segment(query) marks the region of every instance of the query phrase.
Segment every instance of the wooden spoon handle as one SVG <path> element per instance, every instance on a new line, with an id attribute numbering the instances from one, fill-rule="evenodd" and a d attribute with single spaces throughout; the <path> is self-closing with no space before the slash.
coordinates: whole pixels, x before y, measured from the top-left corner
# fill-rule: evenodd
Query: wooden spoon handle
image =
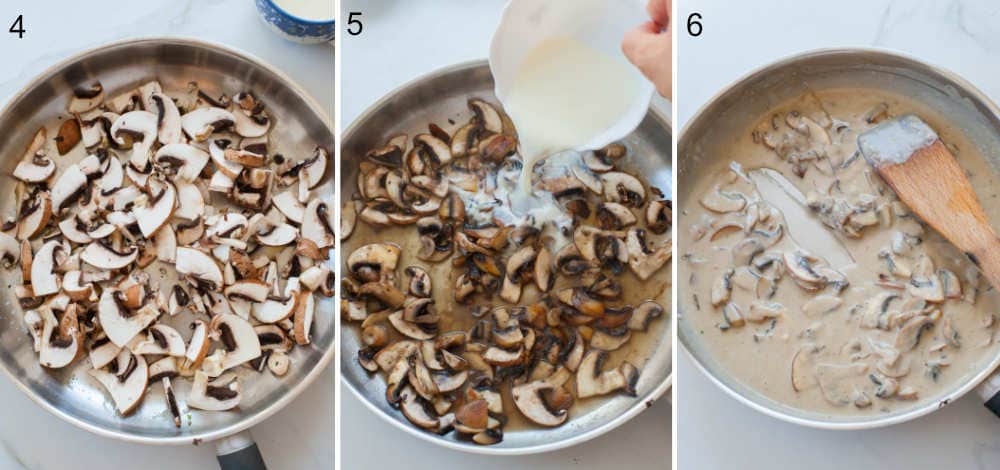
<path id="1" fill-rule="evenodd" d="M 995 288 L 1000 289 L 1000 241 L 991 226 L 964 171 L 943 143 L 939 140 L 934 143 L 917 151 L 906 162 L 878 167 L 878 171 L 899 197 L 915 213 L 967 255 L 977 266 Z"/>

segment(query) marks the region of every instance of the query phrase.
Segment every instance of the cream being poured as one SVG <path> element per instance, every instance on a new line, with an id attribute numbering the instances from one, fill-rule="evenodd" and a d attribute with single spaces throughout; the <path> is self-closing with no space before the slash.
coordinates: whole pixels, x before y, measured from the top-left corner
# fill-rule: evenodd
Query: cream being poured
<path id="1" fill-rule="evenodd" d="M 570 37 L 558 37 L 545 40 L 532 49 L 518 68 L 508 93 L 501 99 L 518 132 L 522 162 L 521 172 L 508 194 L 511 210 L 515 216 L 530 219 L 538 224 L 553 220 L 560 212 L 551 194 L 534 191 L 532 177 L 536 164 L 554 155 L 573 150 L 587 150 L 586 146 L 602 133 L 613 127 L 632 105 L 640 91 L 640 82 L 627 62 L 604 53 Z M 574 160 L 579 165 L 579 155 Z"/>

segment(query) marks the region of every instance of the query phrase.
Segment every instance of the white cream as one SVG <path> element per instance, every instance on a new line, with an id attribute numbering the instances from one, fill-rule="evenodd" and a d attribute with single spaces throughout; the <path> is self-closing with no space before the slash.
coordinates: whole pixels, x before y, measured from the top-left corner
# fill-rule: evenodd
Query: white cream
<path id="1" fill-rule="evenodd" d="M 334 0 L 274 0 L 274 3 L 283 10 L 290 14 L 309 21 L 328 21 L 334 19 Z"/>
<path id="2" fill-rule="evenodd" d="M 511 207 L 516 214 L 531 215 L 540 223 L 548 221 L 556 211 L 551 206 L 555 201 L 533 193 L 531 181 L 534 166 L 540 161 L 559 152 L 580 148 L 611 127 L 626 113 L 639 91 L 639 82 L 627 63 L 568 37 L 547 39 L 535 47 L 520 65 L 507 95 L 502 98 L 504 107 L 518 130 L 523 167 L 515 188 L 510 194 Z"/>

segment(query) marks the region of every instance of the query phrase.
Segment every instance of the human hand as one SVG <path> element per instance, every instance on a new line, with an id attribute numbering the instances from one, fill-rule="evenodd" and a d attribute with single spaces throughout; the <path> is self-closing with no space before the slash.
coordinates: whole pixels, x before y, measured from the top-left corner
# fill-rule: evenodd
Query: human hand
<path id="1" fill-rule="evenodd" d="M 672 99 L 672 39 L 670 29 L 670 16 L 672 0 L 648 0 L 647 9 L 650 16 L 650 20 L 627 32 L 622 42 L 622 50 L 626 57 L 655 85 L 658 92 L 666 98 Z"/>

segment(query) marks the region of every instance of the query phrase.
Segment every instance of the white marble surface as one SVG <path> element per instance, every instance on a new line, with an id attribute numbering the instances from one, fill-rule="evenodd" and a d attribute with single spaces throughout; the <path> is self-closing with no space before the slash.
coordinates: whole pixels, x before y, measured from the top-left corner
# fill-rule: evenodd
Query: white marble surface
<path id="1" fill-rule="evenodd" d="M 704 14 L 705 34 L 694 39 L 680 31 L 678 71 L 678 129 L 716 92 L 749 71 L 788 55 L 820 47 L 877 46 L 901 51 L 956 72 L 996 100 L 1000 100 L 1000 6 L 996 1 L 897 1 L 847 0 L 835 2 L 691 0 L 676 2 L 679 20 L 695 11 Z M 686 352 L 679 353 L 676 398 L 678 402 L 678 467 L 682 469 L 769 468 L 809 469 L 814 470 L 853 468 L 962 469 L 1000 469 L 1000 420 L 983 408 L 977 397 L 969 395 L 936 413 L 893 428 L 866 431 L 838 432 L 809 429 L 785 423 L 751 410 L 720 391 L 697 370 Z"/>
<path id="2" fill-rule="evenodd" d="M 70 54 L 112 40 L 151 35 L 178 35 L 220 42 L 246 51 L 285 71 L 323 105 L 332 118 L 334 110 L 333 49 L 328 45 L 305 47 L 286 42 L 271 33 L 257 20 L 255 8 L 251 0 L 172 0 L 116 1 L 92 0 L 88 2 L 38 0 L 27 2 L 3 2 L 0 6 L 0 22 L 3 26 L 0 36 L 0 54 L 5 65 L 0 68 L 0 105 L 23 87 L 32 77 Z M 169 447 L 158 447 L 124 443 L 93 435 L 50 415 L 23 395 L 6 377 L 0 377 L 0 402 L 4 403 L 0 418 L 0 468 L 58 469 L 81 468 L 124 469 L 217 469 L 213 445 Z M 334 449 L 334 371 L 332 366 L 295 401 L 251 431 L 271 469 L 299 469 L 332 468 Z M 22 41 L 6 32 L 16 15 L 23 13 L 27 32 Z"/>
<path id="3" fill-rule="evenodd" d="M 343 19 L 349 11 L 363 11 L 364 33 L 356 38 L 342 34 L 338 40 L 342 53 L 342 71 L 341 114 L 344 129 L 372 103 L 398 86 L 420 75 L 447 65 L 486 57 L 490 38 L 497 22 L 503 2 L 496 0 L 474 0 L 429 2 L 344 0 L 341 9 Z M 599 469 L 665 469 L 671 466 L 671 407 L 668 401 L 660 399 L 653 407 L 619 428 L 590 442 L 547 454 L 519 457 L 484 457 L 441 448 L 400 431 L 371 412 L 348 390 L 341 394 L 342 468 L 346 470 L 378 468 L 474 468 L 482 470 L 516 468 L 551 469 L 576 468 Z"/>

